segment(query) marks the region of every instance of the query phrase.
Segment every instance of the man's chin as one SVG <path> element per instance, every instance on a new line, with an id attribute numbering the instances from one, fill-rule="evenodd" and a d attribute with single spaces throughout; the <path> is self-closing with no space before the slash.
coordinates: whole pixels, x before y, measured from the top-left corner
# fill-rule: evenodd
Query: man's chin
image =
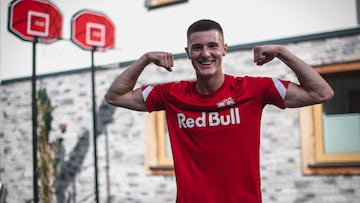
<path id="1" fill-rule="evenodd" d="M 198 77 L 204 78 L 208 78 L 213 76 L 216 75 L 216 72 L 212 70 L 202 70 L 197 72 Z"/>

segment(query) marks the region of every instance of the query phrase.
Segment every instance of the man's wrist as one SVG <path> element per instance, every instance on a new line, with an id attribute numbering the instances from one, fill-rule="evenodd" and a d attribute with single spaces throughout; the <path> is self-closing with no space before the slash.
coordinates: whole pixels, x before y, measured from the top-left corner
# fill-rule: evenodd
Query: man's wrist
<path id="1" fill-rule="evenodd" d="M 148 65 L 152 62 L 149 56 L 149 53 L 146 53 L 142 55 L 139 60 L 139 63 L 143 65 L 143 66 L 147 66 Z"/>

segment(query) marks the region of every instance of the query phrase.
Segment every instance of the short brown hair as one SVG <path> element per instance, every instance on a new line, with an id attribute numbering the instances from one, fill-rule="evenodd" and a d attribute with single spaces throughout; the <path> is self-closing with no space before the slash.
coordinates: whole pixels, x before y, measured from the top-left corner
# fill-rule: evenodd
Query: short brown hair
<path id="1" fill-rule="evenodd" d="M 202 19 L 200 20 L 199 20 L 190 25 L 187 31 L 187 39 L 189 40 L 190 35 L 195 32 L 206 31 L 211 30 L 215 30 L 219 31 L 223 36 L 223 30 L 220 24 L 212 20 L 206 19 Z"/>

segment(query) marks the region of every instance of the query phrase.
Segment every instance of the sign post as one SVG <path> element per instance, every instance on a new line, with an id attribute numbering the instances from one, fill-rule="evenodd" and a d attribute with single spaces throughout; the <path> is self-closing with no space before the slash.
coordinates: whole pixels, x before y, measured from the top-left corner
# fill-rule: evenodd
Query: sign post
<path id="1" fill-rule="evenodd" d="M 98 135 L 97 126 L 96 106 L 95 81 L 95 73 L 94 56 L 94 52 L 98 50 L 103 51 L 113 48 L 115 43 L 114 32 L 115 32 L 115 28 L 111 20 L 105 15 L 101 13 L 87 10 L 82 10 L 72 16 L 71 31 L 71 40 L 82 49 L 89 50 L 91 51 L 91 72 L 92 94 L 92 105 L 93 127 L 94 158 L 95 187 L 96 203 L 99 203 L 98 178 L 97 150 L 97 133 Z"/>
<path id="2" fill-rule="evenodd" d="M 25 41 L 31 41 L 33 45 L 32 50 L 33 55 L 32 60 L 32 75 L 31 79 L 32 83 L 32 134 L 33 156 L 33 196 L 35 203 L 39 203 L 38 190 L 38 179 L 37 146 L 37 120 L 36 79 L 37 81 L 36 72 L 36 45 L 38 42 L 49 43 L 53 42 L 61 38 L 62 32 L 62 15 L 55 5 L 45 0 L 38 0 L 34 1 L 30 0 L 14 0 L 9 5 L 8 30 L 21 39 Z"/>

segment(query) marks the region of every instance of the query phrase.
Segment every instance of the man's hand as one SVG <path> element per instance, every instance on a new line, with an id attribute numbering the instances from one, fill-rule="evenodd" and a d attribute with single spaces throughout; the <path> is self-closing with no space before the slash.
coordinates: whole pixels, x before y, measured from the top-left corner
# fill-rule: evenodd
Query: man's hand
<path id="1" fill-rule="evenodd" d="M 279 45 L 265 45 L 261 46 L 258 46 L 254 48 L 254 61 L 257 65 L 261 66 L 266 63 L 267 63 L 274 59 L 273 58 L 277 56 L 278 54 Z"/>
<path id="2" fill-rule="evenodd" d="M 174 62 L 173 55 L 172 53 L 164 52 L 160 52 L 156 51 L 154 52 L 149 52 L 145 54 L 145 56 L 150 63 L 153 63 L 159 66 L 163 67 L 167 70 L 171 72 Z"/>

